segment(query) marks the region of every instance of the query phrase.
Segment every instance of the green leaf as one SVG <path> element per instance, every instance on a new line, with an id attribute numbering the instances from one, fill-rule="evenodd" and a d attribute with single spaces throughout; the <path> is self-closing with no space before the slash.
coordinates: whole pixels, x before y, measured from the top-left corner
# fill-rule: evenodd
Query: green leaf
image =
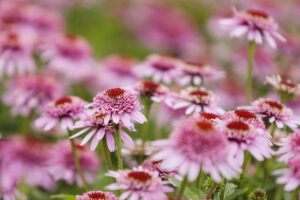
<path id="1" fill-rule="evenodd" d="M 58 194 L 60 195 L 52 195 L 51 198 L 55 199 L 59 199 L 72 200 L 76 200 L 76 196 L 72 195 L 62 194 Z"/>
<path id="2" fill-rule="evenodd" d="M 226 200 L 233 200 L 237 197 L 238 197 L 243 194 L 247 192 L 247 189 L 238 189 L 240 190 L 235 190 L 234 193 L 229 196 L 224 199 Z"/>

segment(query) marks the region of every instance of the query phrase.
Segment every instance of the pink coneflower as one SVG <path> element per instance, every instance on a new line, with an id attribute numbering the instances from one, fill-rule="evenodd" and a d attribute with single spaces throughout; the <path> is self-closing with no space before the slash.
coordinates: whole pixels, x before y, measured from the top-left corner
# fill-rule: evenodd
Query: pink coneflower
<path id="1" fill-rule="evenodd" d="M 49 159 L 50 155 L 50 145 L 39 139 L 34 138 L 30 137 L 16 137 L 10 138 L 3 142 L 1 150 L 1 154 L 5 155 L 3 158 L 0 158 L 0 164 L 2 159 L 2 164 L 6 168 L 2 168 L 3 178 L 8 177 L 10 181 L 16 180 L 16 184 L 17 182 L 22 180 L 30 186 L 35 187 L 40 186 L 48 190 L 53 190 L 55 186 L 55 183 L 53 179 L 47 169 L 47 163 Z M 8 187 L 5 183 L 4 187 Z"/>
<path id="2" fill-rule="evenodd" d="M 21 73 L 31 72 L 35 70 L 35 64 L 32 53 L 33 53 L 32 45 L 27 42 L 24 37 L 19 34 L 19 33 L 10 31 L 12 32 L 1 32 L 0 35 L 0 60 L 1 58 L 0 67 L 0 77 L 1 77 L 5 74 L 11 76 L 16 73 L 23 74 Z"/>
<path id="3" fill-rule="evenodd" d="M 244 151 L 246 150 L 250 152 L 257 160 L 261 161 L 265 158 L 270 158 L 273 152 L 271 148 L 272 144 L 270 140 L 266 137 L 265 133 L 262 129 L 256 128 L 249 123 L 245 121 L 237 120 L 230 121 L 221 121 L 218 126 L 220 129 L 226 136 L 230 144 L 231 149 L 231 153 L 235 156 L 239 164 L 242 165 L 244 158 Z"/>
<path id="4" fill-rule="evenodd" d="M 284 189 L 287 191 L 291 191 L 297 188 L 300 184 L 300 157 L 299 155 L 293 158 L 288 161 L 288 168 L 276 170 L 272 173 L 275 174 L 284 174 L 280 177 L 276 179 L 278 180 L 276 182 L 280 184 L 285 184 L 285 185 Z"/>
<path id="5" fill-rule="evenodd" d="M 94 191 L 89 191 L 82 194 L 83 195 L 78 195 L 76 196 L 76 200 L 116 200 L 118 199 L 114 194 L 110 192 Z"/>
<path id="6" fill-rule="evenodd" d="M 144 155 L 148 156 L 154 153 L 157 149 L 158 148 L 154 147 L 150 141 L 146 142 L 143 144 L 142 140 L 138 139 L 133 142 L 128 144 L 128 143 L 124 145 L 122 151 L 123 155 L 128 155 L 135 156 Z"/>
<path id="7" fill-rule="evenodd" d="M 166 99 L 166 98 L 170 92 L 170 91 L 168 88 L 161 84 L 151 81 L 140 81 L 135 88 L 134 88 L 137 93 L 142 96 L 146 96 L 150 98 L 151 98 L 152 101 L 156 102 L 160 102 Z"/>
<path id="8" fill-rule="evenodd" d="M 162 160 L 162 167 L 166 169 L 178 169 L 179 174 L 183 175 L 187 175 L 188 179 L 190 182 L 196 179 L 201 169 L 202 170 L 211 175 L 216 182 L 220 182 L 223 176 L 229 179 L 238 175 L 242 171 L 231 153 L 229 143 L 223 133 L 216 128 L 215 124 L 207 120 L 200 120 L 196 116 L 188 119 L 178 126 L 175 129 L 172 133 L 169 140 L 161 143 L 162 150 L 154 156 L 154 160 Z"/>
<path id="9" fill-rule="evenodd" d="M 100 93 L 93 99 L 93 103 L 90 104 L 94 109 L 99 110 L 107 115 L 104 118 L 104 125 L 108 124 L 111 119 L 116 124 L 120 123 L 126 127 L 133 127 L 133 122 L 131 121 L 136 121 L 141 124 L 147 121 L 145 117 L 141 112 L 142 106 L 139 102 L 138 98 L 133 94 L 129 91 L 121 88 L 113 88 L 104 91 Z"/>
<path id="10" fill-rule="evenodd" d="M 278 93 L 282 94 L 283 93 L 288 95 L 292 95 L 293 96 L 299 94 L 300 90 L 300 84 L 293 83 L 291 80 L 285 80 L 280 77 L 282 76 L 276 75 L 274 76 L 270 76 L 266 77 L 266 81 L 275 88 L 278 92 Z"/>
<path id="11" fill-rule="evenodd" d="M 181 65 L 183 65 L 182 61 L 176 58 L 167 55 L 163 55 L 153 54 L 149 56 L 148 56 L 146 60 L 144 62 L 137 66 L 136 71 L 137 75 L 143 77 L 150 77 L 156 82 L 160 82 L 160 81 L 164 83 L 169 84 L 177 79 L 178 73 L 179 75 L 178 70 Z"/>
<path id="12" fill-rule="evenodd" d="M 198 86 L 202 83 L 204 79 L 211 80 L 216 80 L 221 78 L 224 76 L 224 72 L 217 70 L 211 67 L 210 65 L 201 63 L 191 62 L 186 62 L 180 69 L 180 75 L 179 82 L 183 85 L 191 84 L 197 86 Z"/>
<path id="13" fill-rule="evenodd" d="M 188 88 L 181 90 L 179 94 L 175 94 L 173 98 L 174 98 L 175 103 L 171 106 L 175 109 L 183 108 L 187 108 L 185 112 L 187 116 L 193 113 L 197 113 L 205 111 L 205 112 L 222 113 L 224 112 L 222 108 L 218 107 L 216 104 L 216 98 L 215 94 L 211 91 L 203 87 L 198 88 L 192 87 L 188 87 Z"/>
<path id="14" fill-rule="evenodd" d="M 85 77 L 89 76 L 91 72 L 96 65 L 94 60 L 92 58 L 92 53 L 89 45 L 84 39 L 77 36 L 71 35 L 59 35 L 51 41 L 42 47 L 43 51 L 42 58 L 49 61 L 48 65 L 50 69 L 58 72 L 71 81 L 82 81 Z"/>
<path id="15" fill-rule="evenodd" d="M 300 120 L 294 115 L 292 110 L 284 105 L 275 100 L 274 100 L 267 98 L 261 98 L 259 99 L 254 101 L 251 106 L 244 106 L 240 107 L 251 111 L 268 120 L 269 123 L 274 123 L 276 124 L 278 128 L 283 128 L 284 126 L 285 125 L 293 129 L 298 128 L 296 127 L 300 124 Z"/>
<path id="16" fill-rule="evenodd" d="M 63 95 L 63 86 L 56 80 L 52 77 L 38 74 L 34 75 L 27 75 L 17 76 L 10 80 L 8 84 L 7 90 L 3 97 L 3 100 L 5 104 L 12 106 L 12 114 L 20 114 L 24 116 L 28 116 L 32 111 L 36 112 L 41 111 L 41 108 L 47 103 Z"/>
<path id="17" fill-rule="evenodd" d="M 55 180 L 65 180 L 68 184 L 72 184 L 76 182 L 78 186 L 83 186 L 82 180 L 81 180 L 80 176 L 76 170 L 72 150 L 70 146 L 69 141 L 65 140 L 60 142 L 53 147 L 52 153 L 48 163 L 49 163 L 48 169 L 53 176 Z M 80 165 L 84 176 L 86 178 L 87 182 L 91 184 L 95 180 L 95 176 L 99 169 L 100 162 L 96 153 L 91 151 L 84 147 L 77 144 L 74 144 L 78 152 L 79 160 Z"/>
<path id="18" fill-rule="evenodd" d="M 149 200 L 153 199 L 158 200 L 168 200 L 167 192 L 172 192 L 172 188 L 165 185 L 167 183 L 161 180 L 158 172 L 150 171 L 146 169 L 140 168 L 136 168 L 131 170 L 120 170 L 116 172 L 110 171 L 107 175 L 112 177 L 116 179 L 116 183 L 107 186 L 107 189 L 112 190 L 123 190 L 122 196 L 118 197 L 122 200 L 126 199 L 133 200 L 139 199 L 144 200 Z"/>
<path id="19" fill-rule="evenodd" d="M 92 151 L 95 150 L 100 140 L 102 140 L 105 136 L 105 138 L 107 142 L 108 148 L 112 153 L 115 149 L 115 143 L 113 134 L 116 132 L 112 122 L 109 122 L 109 123 L 105 125 L 104 123 L 104 119 L 106 115 L 102 113 L 95 111 L 97 112 L 92 112 L 88 114 L 87 114 L 78 121 L 75 124 L 74 128 L 83 128 L 83 129 L 71 137 L 70 138 L 72 139 L 86 133 L 88 133 L 84 138 L 81 143 L 80 145 L 84 145 L 93 137 L 90 148 Z M 121 137 L 121 139 L 127 144 L 132 144 L 133 142 L 130 136 L 126 134 L 123 130 L 120 131 Z"/>
<path id="20" fill-rule="evenodd" d="M 198 114 L 198 116 L 201 120 L 206 120 L 214 122 L 215 121 L 222 118 L 221 117 L 221 116 L 217 114 L 213 113 L 206 112 L 202 112 Z M 197 118 L 197 115 L 195 115 L 196 116 Z"/>
<path id="21" fill-rule="evenodd" d="M 58 122 L 62 122 L 60 124 L 61 128 L 65 130 L 69 129 L 70 130 L 74 128 L 73 120 L 76 119 L 80 118 L 83 114 L 84 112 L 84 108 L 86 103 L 81 99 L 78 97 L 71 96 L 67 97 L 63 97 L 49 103 L 45 106 L 41 117 L 36 120 L 35 123 L 37 127 L 44 127 L 44 131 L 48 131 L 55 127 L 55 126 Z"/>
<path id="22" fill-rule="evenodd" d="M 265 41 L 273 48 L 277 47 L 275 40 L 278 40 L 285 43 L 285 38 L 277 32 L 278 26 L 277 22 L 273 18 L 263 11 L 255 10 L 238 11 L 234 9 L 234 15 L 232 18 L 224 19 L 220 20 L 220 23 L 226 31 L 228 31 L 232 37 L 240 37 L 246 35 L 247 39 L 261 45 Z"/>
<path id="23" fill-rule="evenodd" d="M 234 120 L 243 121 L 252 125 L 256 128 L 261 128 L 259 129 L 265 130 L 266 128 L 264 123 L 260 117 L 259 117 L 255 114 L 254 113 L 247 110 L 242 109 L 238 109 L 236 110 L 227 112 L 222 115 L 222 119 L 226 121 L 230 121 Z"/>
<path id="24" fill-rule="evenodd" d="M 276 153 L 278 156 L 278 161 L 285 162 L 286 162 L 290 159 L 300 154 L 300 131 L 298 130 L 293 133 L 283 138 L 281 138 L 280 142 L 276 143 L 276 144 L 280 146 L 280 147 Z"/>
<path id="25" fill-rule="evenodd" d="M 150 171 L 154 171 L 159 173 L 159 175 L 162 179 L 166 179 L 169 176 L 179 178 L 178 171 L 176 169 L 171 170 L 163 169 L 161 166 L 162 161 L 152 160 L 151 158 L 146 160 L 140 165 L 144 168 L 142 169 L 146 169 Z"/>

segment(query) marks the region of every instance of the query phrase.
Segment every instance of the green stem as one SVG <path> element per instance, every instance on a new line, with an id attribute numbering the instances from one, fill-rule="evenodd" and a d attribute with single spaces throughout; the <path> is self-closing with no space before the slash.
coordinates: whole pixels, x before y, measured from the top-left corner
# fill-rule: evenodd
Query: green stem
<path id="1" fill-rule="evenodd" d="M 182 181 L 178 191 L 174 200 L 181 200 L 182 195 L 183 196 L 185 188 L 187 184 L 187 175 L 185 175 Z"/>
<path id="2" fill-rule="evenodd" d="M 206 194 L 206 199 L 211 199 L 211 197 L 216 188 L 218 184 L 215 182 L 213 182 L 213 183 L 209 189 L 207 195 Z"/>
<path id="3" fill-rule="evenodd" d="M 241 175 L 240 178 L 239 183 L 239 187 L 240 189 L 243 183 L 243 181 L 247 171 L 248 165 L 251 159 L 251 154 L 250 156 L 249 152 L 245 152 L 245 156 L 244 161 L 242 168 L 242 170 L 243 170 Z"/>
<path id="4" fill-rule="evenodd" d="M 196 180 L 196 187 L 198 188 L 202 186 L 205 176 L 205 174 L 203 170 L 201 169 L 198 176 Z"/>
<path id="5" fill-rule="evenodd" d="M 108 149 L 106 138 L 103 138 L 102 141 L 103 146 L 103 150 L 105 158 L 105 160 L 109 170 L 112 170 L 113 168 L 111 158 L 110 153 Z"/>
<path id="6" fill-rule="evenodd" d="M 276 125 L 277 124 L 273 123 L 272 122 L 271 129 L 270 133 L 272 137 L 274 136 L 276 129 Z"/>
<path id="7" fill-rule="evenodd" d="M 221 192 L 220 199 L 220 200 L 224 200 L 225 198 L 225 192 L 227 183 L 227 179 L 225 179 L 224 182 L 224 186 Z"/>
<path id="8" fill-rule="evenodd" d="M 247 104 L 250 104 L 252 100 L 252 88 L 253 84 L 252 82 L 253 76 L 252 78 L 253 65 L 255 49 L 255 42 L 251 41 L 248 46 L 248 64 L 247 81 L 247 91 L 246 89 L 247 97 Z"/>
<path id="9" fill-rule="evenodd" d="M 148 121 L 143 125 L 142 132 L 142 142 L 143 152 L 144 150 L 145 144 L 147 140 L 149 128 L 149 119 L 152 102 L 151 99 L 147 97 L 147 99 L 145 101 L 145 116 Z"/>
<path id="10" fill-rule="evenodd" d="M 276 191 L 275 195 L 274 200 L 282 200 L 283 191 L 283 187 L 284 186 L 280 185 L 278 190 Z"/>
<path id="11" fill-rule="evenodd" d="M 78 173 L 85 189 L 88 189 L 88 184 L 84 176 L 81 168 L 78 154 L 77 150 L 75 146 L 75 143 L 73 139 L 69 139 L 71 146 L 72 153 L 75 165 L 76 170 Z M 68 136 L 71 137 L 71 135 L 72 135 L 70 130 L 68 130 Z"/>
<path id="12" fill-rule="evenodd" d="M 280 98 L 281 104 L 285 104 L 287 100 L 287 95 L 286 94 L 282 94 Z"/>
<path id="13" fill-rule="evenodd" d="M 299 196 L 300 186 L 298 186 L 295 191 L 294 191 L 292 195 L 291 200 L 299 200 Z"/>
<path id="14" fill-rule="evenodd" d="M 118 169 L 122 169 L 123 167 L 122 152 L 122 141 L 121 139 L 120 128 L 118 124 L 116 127 L 116 132 L 115 136 L 116 140 L 116 147 L 117 155 Z"/>

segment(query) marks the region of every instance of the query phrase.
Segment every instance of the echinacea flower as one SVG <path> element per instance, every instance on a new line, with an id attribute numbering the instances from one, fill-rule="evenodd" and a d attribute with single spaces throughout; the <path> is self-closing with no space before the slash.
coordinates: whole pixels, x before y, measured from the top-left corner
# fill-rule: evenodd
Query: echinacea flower
<path id="1" fill-rule="evenodd" d="M 278 159 L 277 160 L 281 162 L 288 162 L 288 160 L 299 155 L 300 155 L 300 131 L 298 130 L 291 134 L 290 134 L 283 138 L 277 143 L 276 144 L 281 147 L 277 150 L 276 154 L 278 157 Z"/>
<path id="2" fill-rule="evenodd" d="M 168 140 L 162 141 L 160 145 L 162 149 L 161 151 L 154 155 L 153 160 L 162 160 L 162 168 L 169 169 L 178 169 L 178 173 L 184 176 L 187 176 L 189 181 L 191 182 L 195 180 L 201 170 L 211 175 L 216 182 L 220 182 L 223 176 L 228 179 L 235 177 L 241 172 L 240 167 L 230 152 L 230 147 L 225 135 L 215 125 L 215 124 L 207 120 L 202 120 L 196 117 L 191 117 L 175 128 Z"/>
<path id="3" fill-rule="evenodd" d="M 232 37 L 240 37 L 246 34 L 247 40 L 252 41 L 258 44 L 263 44 L 261 43 L 266 42 L 273 48 L 277 48 L 276 41 L 277 40 L 282 42 L 286 41 L 284 37 L 278 33 L 278 24 L 273 18 L 263 11 L 258 10 L 254 10 L 238 11 L 234 9 L 234 16 L 230 18 L 220 20 L 220 24 L 225 30 L 229 32 Z"/>
<path id="4" fill-rule="evenodd" d="M 48 61 L 49 68 L 59 73 L 69 80 L 74 82 L 83 81 L 85 77 L 89 76 L 93 69 L 96 65 L 95 61 L 92 58 L 92 53 L 89 44 L 82 38 L 77 36 L 71 35 L 59 35 L 49 42 L 42 47 L 42 58 Z"/>
<path id="5" fill-rule="evenodd" d="M 163 85 L 162 84 L 151 81 L 140 81 L 134 89 L 139 95 L 143 97 L 147 97 L 151 98 L 152 101 L 156 102 L 160 102 L 164 100 L 165 100 L 169 93 L 169 89 Z"/>
<path id="6" fill-rule="evenodd" d="M 33 72 L 35 69 L 35 63 L 32 55 L 33 51 L 32 44 L 29 42 L 25 40 L 24 36 L 23 36 L 16 32 L 11 31 L 9 32 L 1 32 L 0 35 L 0 78 L 5 74 L 9 75 L 7 76 L 11 76 L 14 74 L 23 74 L 29 72 Z"/>
<path id="7" fill-rule="evenodd" d="M 48 162 L 48 169 L 56 181 L 57 180 L 65 180 L 69 184 L 75 183 L 82 188 L 83 185 L 82 180 L 78 172 L 77 172 L 71 148 L 68 140 L 65 140 L 58 143 L 53 147 L 51 155 Z M 77 149 L 79 161 L 83 175 L 86 179 L 86 181 L 90 184 L 94 182 L 95 176 L 99 169 L 100 163 L 99 159 L 96 153 L 92 151 L 89 151 L 86 147 L 78 145 L 75 141 L 75 148 Z"/>
<path id="8" fill-rule="evenodd" d="M 42 114 L 42 116 L 35 121 L 35 125 L 38 127 L 44 127 L 44 131 L 48 131 L 55 127 L 56 123 L 60 123 L 61 128 L 65 130 L 72 130 L 74 126 L 73 120 L 80 118 L 80 116 L 82 116 L 84 112 L 84 108 L 86 104 L 83 100 L 78 97 L 72 96 L 68 96 L 70 97 L 63 97 L 49 103 L 44 107 Z"/>
<path id="9" fill-rule="evenodd" d="M 163 169 L 161 166 L 162 160 L 159 161 L 155 160 L 153 160 L 150 156 L 150 158 L 144 161 L 141 166 L 142 166 L 143 169 L 146 169 L 152 171 L 158 172 L 160 177 L 164 180 L 165 179 L 169 176 L 180 179 L 179 178 L 178 171 L 175 169 L 170 170 L 166 169 Z"/>
<path id="10" fill-rule="evenodd" d="M 158 172 L 150 171 L 146 169 L 140 168 L 135 168 L 131 170 L 120 170 L 116 172 L 111 170 L 107 175 L 112 177 L 116 179 L 116 183 L 107 186 L 106 188 L 110 190 L 123 190 L 122 194 L 119 198 L 122 200 L 128 199 L 129 200 L 135 200 L 139 199 L 144 200 L 168 200 L 168 196 L 165 194 L 173 191 L 171 187 L 166 186 L 167 182 L 162 181 L 160 177 Z"/>
<path id="11" fill-rule="evenodd" d="M 154 153 L 157 149 L 155 146 L 154 147 L 150 141 L 148 141 L 143 144 L 142 140 L 138 139 L 130 143 L 124 144 L 122 151 L 122 154 L 125 155 L 137 156 L 144 155 L 148 156 Z"/>
<path id="12" fill-rule="evenodd" d="M 218 107 L 216 104 L 216 98 L 215 94 L 211 91 L 203 87 L 198 88 L 194 87 L 188 87 L 188 88 L 181 90 L 179 94 L 174 94 L 174 98 L 173 96 L 174 101 L 173 105 L 171 105 L 174 109 L 185 108 L 186 108 L 186 112 L 185 110 L 186 115 L 189 115 L 193 113 L 206 112 L 218 113 L 222 113 L 224 112 L 222 108 Z"/>
<path id="13" fill-rule="evenodd" d="M 244 151 L 249 151 L 257 160 L 261 161 L 265 158 L 270 158 L 273 152 L 271 148 L 272 142 L 266 136 L 263 130 L 255 127 L 249 123 L 245 121 L 237 120 L 228 121 L 220 121 L 218 125 L 219 128 L 227 138 L 230 144 L 231 152 L 235 157 L 240 165 L 242 165 L 244 158 Z"/>
<path id="14" fill-rule="evenodd" d="M 133 93 L 127 90 L 120 88 L 113 88 L 104 91 L 98 94 L 94 97 L 93 101 L 90 105 L 93 109 L 98 110 L 106 114 L 104 118 L 104 124 L 107 125 L 111 119 L 115 124 L 120 124 L 120 123 L 126 127 L 131 128 L 134 126 L 132 121 L 136 121 L 141 124 L 147 121 L 146 117 L 141 113 L 141 109 L 143 108 L 138 99 Z"/>
<path id="15" fill-rule="evenodd" d="M 97 111 L 95 112 L 91 111 L 90 113 L 86 113 L 80 120 L 75 123 L 74 128 L 78 129 L 79 128 L 84 128 L 69 138 L 72 139 L 79 136 L 83 134 L 87 134 L 82 141 L 80 145 L 85 145 L 93 137 L 90 148 L 92 151 L 95 150 L 100 140 L 104 139 L 104 136 L 107 142 L 108 148 L 112 153 L 115 149 L 115 143 L 113 134 L 116 132 L 112 122 L 107 123 L 109 124 L 104 124 L 104 119 L 106 115 Z M 120 130 L 121 138 L 126 144 L 132 144 L 133 142 L 130 136 L 126 134 L 123 130 Z"/>
<path id="16" fill-rule="evenodd" d="M 265 77 L 267 82 L 268 83 L 274 87 L 276 91 L 280 94 L 284 94 L 291 95 L 292 97 L 298 94 L 299 94 L 300 90 L 300 84 L 296 84 L 294 83 L 290 80 L 285 80 L 280 77 L 282 76 L 276 75 L 272 76 Z"/>
<path id="17" fill-rule="evenodd" d="M 17 184 L 21 181 L 32 187 L 37 187 L 39 186 L 49 191 L 55 189 L 55 184 L 54 180 L 51 175 L 47 169 L 47 164 L 50 157 L 50 145 L 42 140 L 31 137 L 19 136 L 15 136 L 7 139 L 3 141 L 1 149 L 0 164 L 0 174 L 1 176 L 0 185 L 3 184 L 3 186 L 8 192 L 8 188 L 12 189 L 9 191 L 14 191 L 12 187 L 9 187 L 10 184 Z"/>
<path id="18" fill-rule="evenodd" d="M 282 176 L 278 178 L 277 178 L 276 182 L 279 184 L 285 184 L 284 188 L 286 192 L 287 191 L 292 191 L 297 188 L 300 184 L 300 157 L 299 155 L 293 158 L 288 161 L 288 168 L 280 169 L 274 171 L 273 174 L 277 175 L 278 174 L 282 174 Z"/>
<path id="19" fill-rule="evenodd" d="M 197 115 L 196 113 L 195 117 L 198 117 L 201 119 L 202 120 L 206 120 L 214 122 L 215 121 L 222 118 L 221 117 L 221 116 L 217 114 L 213 113 L 206 112 L 202 112 L 198 114 L 198 116 Z"/>
<path id="20" fill-rule="evenodd" d="M 145 77 L 150 77 L 156 82 L 162 82 L 166 84 L 170 84 L 171 82 L 175 81 L 178 75 L 178 70 L 183 63 L 182 61 L 174 57 L 169 56 L 167 55 L 163 55 L 153 54 L 149 56 L 148 56 L 146 60 L 142 63 L 136 67 L 136 72 L 138 76 Z"/>
<path id="21" fill-rule="evenodd" d="M 214 68 L 207 64 L 192 62 L 185 62 L 183 66 L 182 64 L 180 69 L 179 69 L 181 73 L 180 74 L 179 83 L 183 85 L 191 84 L 197 86 L 201 85 L 204 79 L 211 80 L 216 80 L 221 78 L 224 76 L 224 72 L 218 70 Z"/>
<path id="22" fill-rule="evenodd" d="M 292 129 L 295 129 L 300 124 L 300 120 L 294 115 L 292 110 L 279 102 L 278 101 L 267 98 L 261 98 L 252 102 L 251 106 L 243 106 L 240 108 L 249 110 L 255 113 L 265 119 L 270 123 L 275 123 L 278 128 L 283 128 L 285 125 Z"/>
<path id="23" fill-rule="evenodd" d="M 7 91 L 4 93 L 3 100 L 5 104 L 12 106 L 12 114 L 20 114 L 24 116 L 27 116 L 33 111 L 37 112 L 42 110 L 42 107 L 47 103 L 63 95 L 63 86 L 56 80 L 52 77 L 40 74 L 33 75 L 25 75 L 17 76 L 10 80 L 8 84 Z"/>
<path id="24" fill-rule="evenodd" d="M 110 192 L 94 191 L 89 191 L 82 194 L 83 195 L 78 195 L 76 196 L 76 200 L 118 200 L 118 199 L 114 194 Z"/>

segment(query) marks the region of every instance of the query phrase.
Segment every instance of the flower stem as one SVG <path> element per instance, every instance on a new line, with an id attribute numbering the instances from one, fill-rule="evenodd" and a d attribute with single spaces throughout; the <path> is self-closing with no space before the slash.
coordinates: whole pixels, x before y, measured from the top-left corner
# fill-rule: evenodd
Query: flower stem
<path id="1" fill-rule="evenodd" d="M 252 100 L 252 88 L 253 84 L 252 82 L 253 74 L 252 76 L 254 56 L 255 48 L 255 42 L 251 41 L 250 40 L 248 47 L 248 64 L 247 81 L 247 87 L 246 85 L 247 91 L 246 89 L 247 97 L 247 104 L 250 104 Z"/>
<path id="2" fill-rule="evenodd" d="M 221 192 L 220 199 L 220 200 L 224 200 L 225 198 L 225 192 L 227 183 L 227 179 L 224 179 L 224 186 Z"/>
<path id="3" fill-rule="evenodd" d="M 187 184 L 187 175 L 185 175 L 182 181 L 178 191 L 176 195 L 175 200 L 181 200 L 181 198 L 184 193 L 185 188 Z"/>
<path id="4" fill-rule="evenodd" d="M 274 136 L 276 129 L 276 125 L 277 124 L 273 123 L 272 122 L 271 129 L 270 133 L 272 137 Z"/>
<path id="5" fill-rule="evenodd" d="M 242 172 L 241 177 L 240 175 L 239 186 L 238 186 L 240 189 L 243 183 L 243 181 L 247 171 L 248 165 L 251 159 L 251 157 L 249 153 L 250 152 L 245 152 L 245 156 L 244 161 L 242 168 L 243 171 Z"/>
<path id="6" fill-rule="evenodd" d="M 105 158 L 105 160 L 109 170 L 112 170 L 113 169 L 112 164 L 110 153 L 108 149 L 107 142 L 105 138 L 103 138 L 102 141 L 103 146 L 103 150 Z"/>
<path id="7" fill-rule="evenodd" d="M 213 182 L 213 183 L 209 189 L 207 194 L 206 197 L 207 199 L 211 199 L 211 197 L 216 188 L 218 184 L 215 182 Z"/>
<path id="8" fill-rule="evenodd" d="M 84 176 L 81 168 L 78 154 L 77 150 L 75 146 L 75 143 L 73 139 L 69 139 L 71 146 L 72 153 L 73 157 L 76 170 L 78 173 L 85 189 L 88 189 L 88 184 Z M 71 135 L 72 135 L 70 130 L 68 130 L 68 136 L 71 137 Z"/>
<path id="9" fill-rule="evenodd" d="M 123 167 L 122 152 L 122 141 L 121 139 L 120 128 L 118 124 L 116 127 L 116 148 L 118 167 L 118 169 L 122 169 Z"/>
<path id="10" fill-rule="evenodd" d="M 300 187 L 299 185 L 296 189 L 296 191 L 295 189 L 292 195 L 291 200 L 299 200 L 299 195 Z"/>
<path id="11" fill-rule="evenodd" d="M 199 188 L 200 186 L 200 189 L 202 185 L 205 177 L 205 174 L 203 170 L 201 169 L 198 176 L 196 180 L 196 188 Z"/>
<path id="12" fill-rule="evenodd" d="M 145 116 L 148 121 L 143 125 L 142 132 L 142 146 L 144 152 L 144 150 L 146 141 L 147 141 L 148 134 L 149 128 L 149 119 L 150 113 L 152 102 L 150 98 L 146 98 L 148 99 L 145 99 Z"/>

